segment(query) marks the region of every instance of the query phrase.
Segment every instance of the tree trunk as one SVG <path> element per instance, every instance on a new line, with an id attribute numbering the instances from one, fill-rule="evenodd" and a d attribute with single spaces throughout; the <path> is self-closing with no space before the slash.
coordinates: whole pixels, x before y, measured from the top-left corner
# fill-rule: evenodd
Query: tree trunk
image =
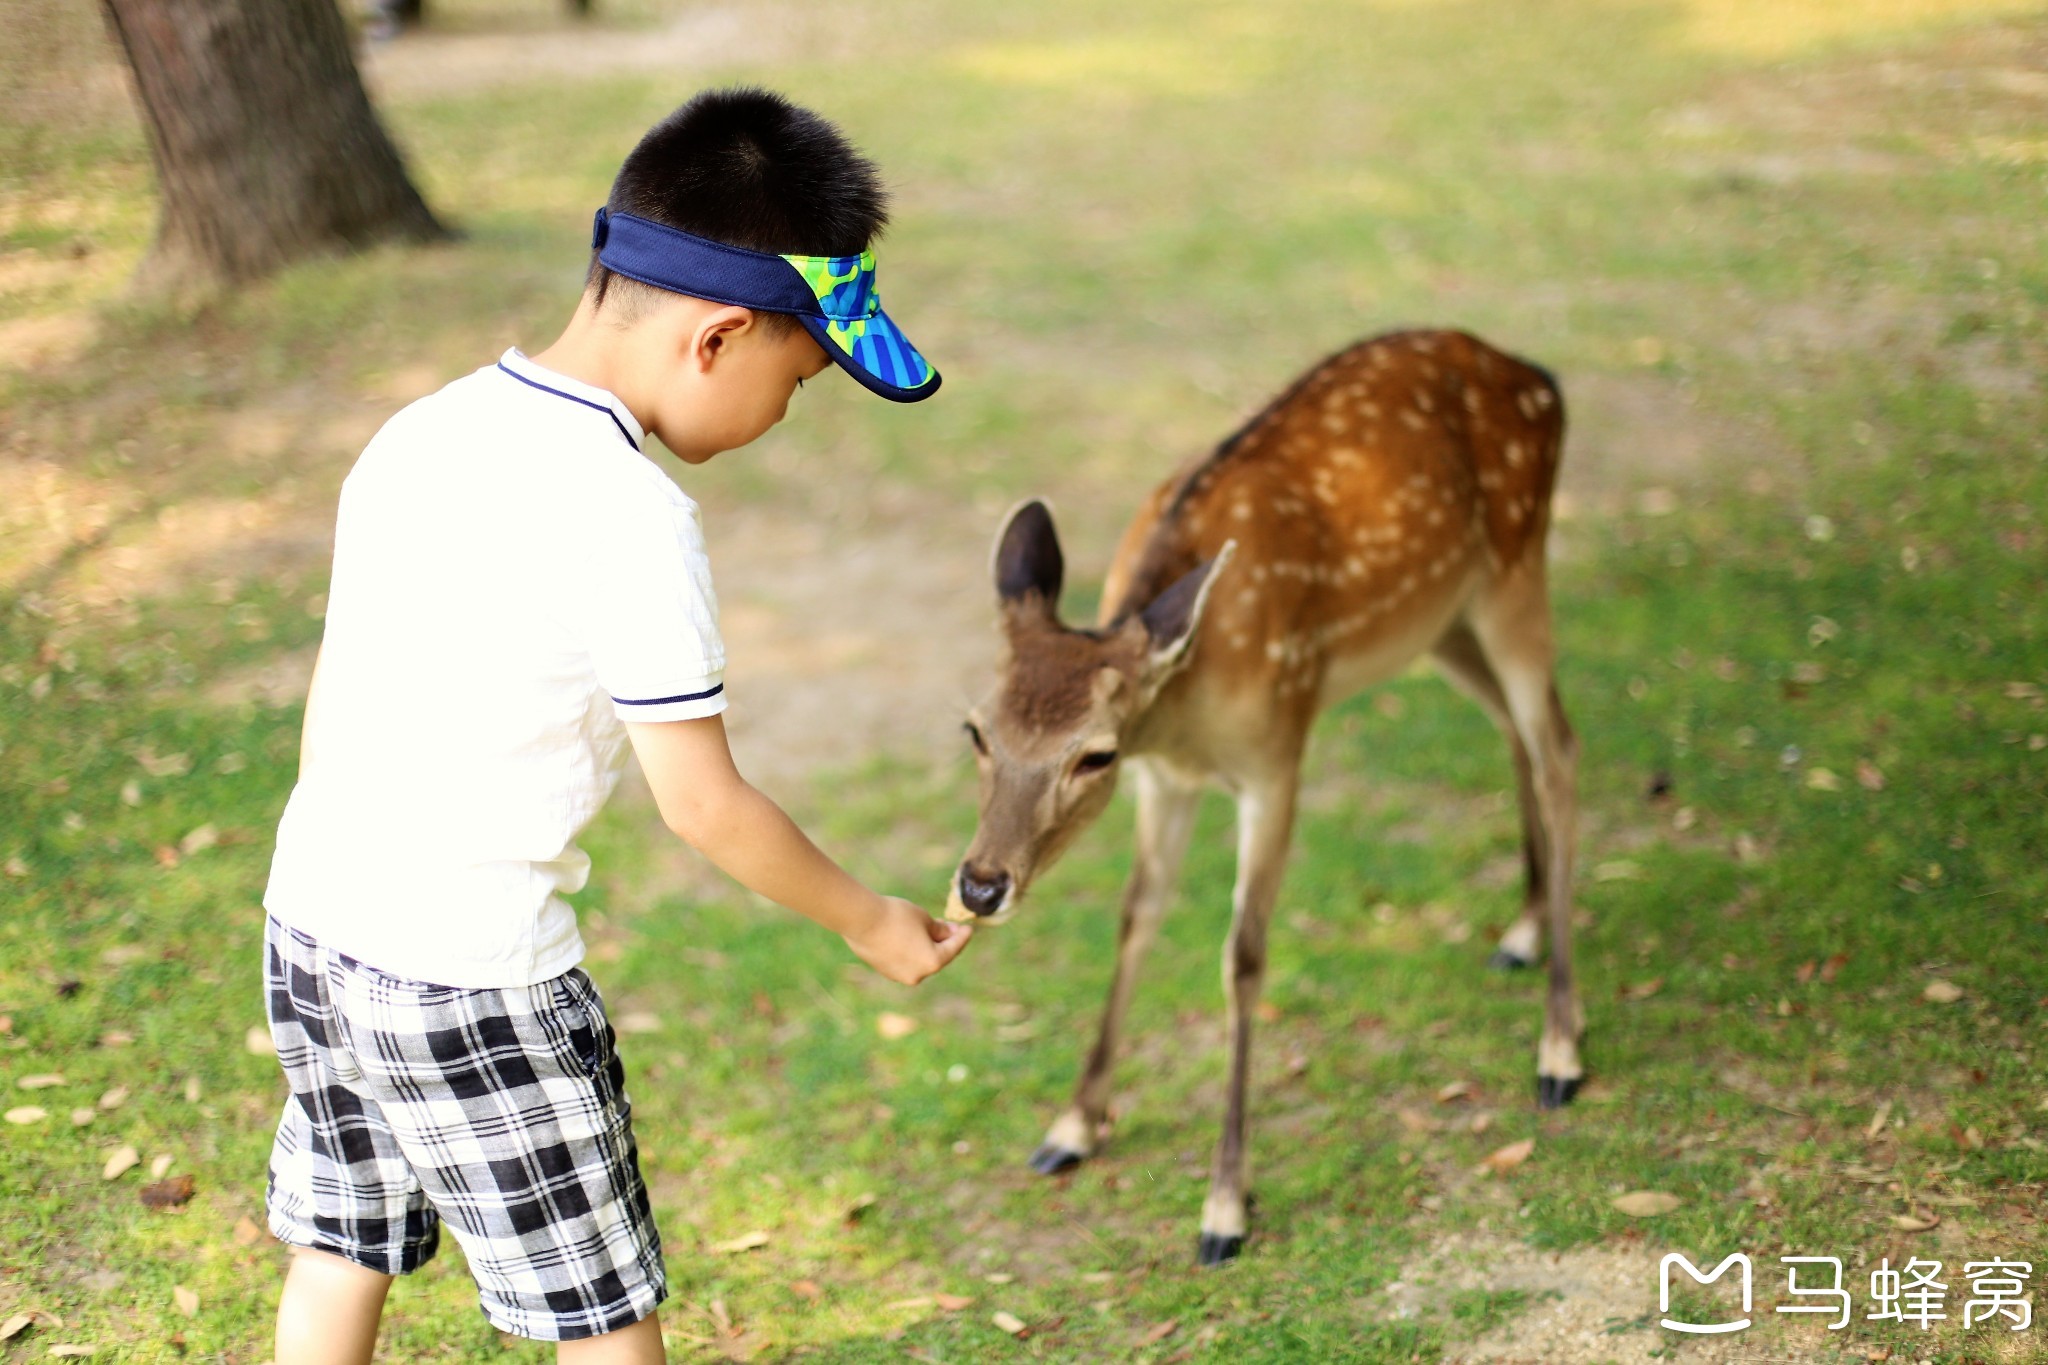
<path id="1" fill-rule="evenodd" d="M 334 0 L 101 0 L 133 71 L 159 177 L 162 207 L 158 236 L 144 269 L 145 278 L 183 290 L 256 278 L 298 257 L 394 238 L 425 242 L 449 236 L 408 179 L 402 160 L 373 112 L 354 63 L 348 31 Z"/>

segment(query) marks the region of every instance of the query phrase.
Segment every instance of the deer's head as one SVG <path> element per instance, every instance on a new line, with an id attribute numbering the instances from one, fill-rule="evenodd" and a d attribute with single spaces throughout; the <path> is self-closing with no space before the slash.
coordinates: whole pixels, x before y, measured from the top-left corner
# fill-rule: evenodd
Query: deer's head
<path id="1" fill-rule="evenodd" d="M 1003 642 L 995 689 L 969 713 L 964 729 L 978 761 L 980 788 L 978 828 L 952 882 L 948 917 L 998 922 L 1012 914 L 1027 888 L 1106 807 L 1114 791 L 1124 747 L 1162 689 L 1188 663 L 1211 583 L 1235 546 L 1186 573 L 1146 605 L 1096 629 L 1068 628 L 1057 617 L 1064 559 L 1048 509 L 1035 499 L 1013 510 L 996 540 L 993 568 Z"/>

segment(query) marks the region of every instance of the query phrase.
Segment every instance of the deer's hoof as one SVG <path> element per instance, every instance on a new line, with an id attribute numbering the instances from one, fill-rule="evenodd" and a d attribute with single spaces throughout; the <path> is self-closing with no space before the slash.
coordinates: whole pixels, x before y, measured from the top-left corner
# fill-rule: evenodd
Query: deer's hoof
<path id="1" fill-rule="evenodd" d="M 1581 1079 L 1577 1077 L 1563 1078 L 1538 1074 L 1537 1083 L 1537 1101 L 1539 1108 L 1547 1110 L 1560 1108 L 1571 1102 L 1579 1090 Z"/>
<path id="2" fill-rule="evenodd" d="M 1229 1236 L 1202 1232 L 1198 1244 L 1198 1264 L 1204 1267 L 1220 1266 L 1235 1260 L 1241 1253 L 1245 1240 L 1243 1236 Z"/>
<path id="3" fill-rule="evenodd" d="M 1531 960 L 1504 948 L 1498 948 L 1488 957 L 1487 966 L 1491 969 L 1501 971 L 1513 971 L 1523 969 L 1533 965 Z"/>
<path id="4" fill-rule="evenodd" d="M 1072 1170 L 1085 1160 L 1085 1154 L 1051 1143 L 1043 1143 L 1030 1156 L 1029 1165 L 1035 1172 L 1049 1176 L 1061 1174 Z"/>

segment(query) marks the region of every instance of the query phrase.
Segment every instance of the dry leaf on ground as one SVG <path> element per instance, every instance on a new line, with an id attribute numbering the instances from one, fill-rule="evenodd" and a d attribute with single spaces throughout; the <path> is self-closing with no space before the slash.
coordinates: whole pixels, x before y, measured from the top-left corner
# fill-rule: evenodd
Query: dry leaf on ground
<path id="1" fill-rule="evenodd" d="M 233 1240 L 239 1245 L 246 1247 L 253 1246 L 264 1239 L 268 1232 L 247 1215 L 243 1215 L 236 1223 L 232 1231 Z"/>
<path id="2" fill-rule="evenodd" d="M 1500 1174 L 1512 1170 L 1525 1162 L 1533 1152 L 1535 1142 L 1533 1138 L 1527 1138 L 1498 1148 L 1481 1161 L 1476 1171 L 1482 1174 L 1487 1173 Z"/>
<path id="3" fill-rule="evenodd" d="M 60 1073 L 42 1073 L 22 1076 L 17 1082 L 18 1087 L 25 1090 L 32 1090 L 59 1087 L 67 1084 L 65 1076 Z"/>
<path id="4" fill-rule="evenodd" d="M 822 1296 L 822 1290 L 816 1282 L 806 1279 L 800 1279 L 791 1283 L 789 1287 L 791 1291 L 799 1297 L 811 1302 L 817 1302 Z"/>
<path id="5" fill-rule="evenodd" d="M 1867 760 L 1859 759 L 1856 765 L 1855 772 L 1859 785 L 1872 792 L 1884 790 L 1887 780 L 1881 769 Z"/>
<path id="6" fill-rule="evenodd" d="M 148 1208 L 161 1209 L 181 1206 L 190 1201 L 195 1192 L 195 1183 L 192 1175 L 186 1174 L 143 1186 L 138 1193 L 139 1200 Z"/>
<path id="7" fill-rule="evenodd" d="M 1612 1200 L 1613 1208 L 1632 1217 L 1649 1217 L 1668 1213 L 1682 1206 L 1682 1199 L 1665 1192 L 1643 1190 L 1630 1192 Z"/>
<path id="8" fill-rule="evenodd" d="M 1146 1331 L 1140 1339 L 1140 1345 L 1148 1345 L 1156 1343 L 1173 1334 L 1178 1328 L 1178 1320 L 1166 1320 L 1154 1325 Z"/>
<path id="9" fill-rule="evenodd" d="M 876 1025 L 879 1035 L 886 1040 L 894 1040 L 903 1038 L 916 1031 L 919 1023 L 912 1017 L 892 1012 L 883 1012 L 877 1016 Z"/>
<path id="10" fill-rule="evenodd" d="M 97 1111 L 89 1107 L 79 1107 L 71 1110 L 69 1116 L 70 1120 L 74 1127 L 82 1127 L 92 1123 L 97 1116 Z"/>
<path id="11" fill-rule="evenodd" d="M 182 857 L 190 857 L 199 852 L 215 847 L 220 841 L 220 834 L 217 828 L 211 824 L 204 824 L 189 832 L 179 841 L 178 850 Z"/>
<path id="12" fill-rule="evenodd" d="M 863 1219 L 868 1211 L 877 1201 L 877 1196 L 870 1191 L 858 1196 L 848 1204 L 842 1216 L 842 1223 L 850 1228 Z"/>
<path id="13" fill-rule="evenodd" d="M 89 1345 L 74 1343 L 61 1343 L 50 1346 L 49 1355 L 55 1358 L 86 1358 L 95 1354 L 96 1348 Z"/>
<path id="14" fill-rule="evenodd" d="M 1005 1310 L 997 1310 L 991 1317 L 992 1323 L 1000 1329 L 1014 1336 L 1022 1336 L 1027 1330 L 1026 1324 L 1020 1319 Z"/>
<path id="15" fill-rule="evenodd" d="M 1964 991 L 1953 983 L 1941 978 L 1928 983 L 1923 992 L 1923 998 L 1929 1002 L 1945 1004 L 1954 1003 L 1963 997 Z"/>
<path id="16" fill-rule="evenodd" d="M 39 1106 L 30 1105 L 11 1108 L 5 1111 L 4 1118 L 9 1123 L 19 1125 L 27 1125 L 40 1122 L 48 1117 L 48 1111 Z"/>
<path id="17" fill-rule="evenodd" d="M 1639 864 L 1631 860 L 1619 859 L 1602 862 L 1593 868 L 1594 881 L 1604 882 L 1642 879 L 1642 870 Z"/>
<path id="18" fill-rule="evenodd" d="M 119 1107 L 125 1103 L 131 1094 L 127 1087 L 118 1085 L 108 1089 L 99 1099 L 97 1103 L 100 1110 L 111 1110 Z"/>
<path id="19" fill-rule="evenodd" d="M 109 1153 L 102 1168 L 102 1179 L 110 1181 L 117 1178 L 140 1163 L 141 1158 L 138 1150 L 133 1146 L 124 1144 Z"/>
<path id="20" fill-rule="evenodd" d="M 1927 1210 L 1917 1210 L 1910 1213 L 1892 1215 L 1892 1221 L 1899 1230 L 1910 1232 L 1920 1232 L 1930 1230 L 1940 1224 L 1939 1215 Z"/>
<path id="21" fill-rule="evenodd" d="M 174 1158 L 171 1154 L 166 1153 L 155 1156 L 152 1161 L 150 1167 L 150 1174 L 153 1179 L 162 1179 L 168 1172 L 174 1162 Z"/>
<path id="22" fill-rule="evenodd" d="M 1660 976 L 1641 982 L 1623 986 L 1620 993 L 1623 999 L 1638 1000 L 1650 998 L 1660 992 L 1665 980 Z"/>
<path id="23" fill-rule="evenodd" d="M 30 1314 L 16 1314 L 0 1323 L 0 1341 L 9 1340 L 28 1328 L 35 1321 Z"/>
<path id="24" fill-rule="evenodd" d="M 1471 1081 L 1460 1080 L 1446 1084 L 1437 1091 L 1436 1100 L 1441 1104 L 1470 1098 L 1475 1091 Z"/>
<path id="25" fill-rule="evenodd" d="M 660 1014 L 645 1011 L 628 1012 L 617 1020 L 616 1030 L 623 1034 L 639 1035 L 660 1032 L 665 1026 Z"/>
<path id="26" fill-rule="evenodd" d="M 172 1295 L 173 1302 L 178 1311 L 189 1318 L 197 1316 L 200 1310 L 200 1300 L 198 1295 L 187 1287 L 182 1285 L 173 1286 Z"/>
<path id="27" fill-rule="evenodd" d="M 719 1254 L 734 1254 L 760 1248 L 767 1245 L 771 1241 L 770 1234 L 765 1231 L 756 1230 L 728 1240 L 710 1244 L 709 1250 Z"/>
<path id="28" fill-rule="evenodd" d="M 944 1311 L 955 1312 L 963 1310 L 971 1306 L 976 1301 L 970 1296 L 956 1295 L 944 1293 L 935 1293 L 932 1297 L 934 1303 Z"/>
<path id="29" fill-rule="evenodd" d="M 245 1034 L 244 1043 L 245 1051 L 252 1055 L 261 1056 L 276 1056 L 276 1045 L 268 1026 L 250 1026 Z"/>

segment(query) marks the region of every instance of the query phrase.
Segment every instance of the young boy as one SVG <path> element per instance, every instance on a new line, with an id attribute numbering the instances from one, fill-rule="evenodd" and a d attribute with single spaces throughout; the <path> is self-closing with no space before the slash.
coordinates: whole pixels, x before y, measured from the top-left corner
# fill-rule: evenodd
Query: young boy
<path id="1" fill-rule="evenodd" d="M 531 359 L 517 351 L 398 413 L 367 447 L 342 489 L 325 635 L 308 704 L 299 780 L 283 817 L 265 907 L 269 1017 L 291 1091 L 269 1166 L 269 1226 L 297 1251 L 278 1310 L 276 1365 L 368 1362 L 389 1281 L 431 1258 L 444 1221 L 465 1250 L 487 1319 L 504 1332 L 556 1342 L 563 1362 L 661 1362 L 656 1306 L 666 1294 L 662 1256 L 636 1154 L 623 1074 L 565 894 L 584 886 L 590 864 L 574 840 L 611 793 L 630 740 L 669 828 L 746 886 L 842 934 L 856 955 L 889 979 L 914 985 L 958 956 L 970 932 L 863 887 L 735 771 L 722 724 L 724 655 L 696 505 L 641 452 L 651 434 L 688 465 L 751 442 L 782 418 L 794 389 L 833 362 L 884 397 L 915 402 L 937 389 L 938 376 L 879 309 L 868 246 L 886 221 L 877 173 L 828 122 L 763 91 L 702 93 L 649 132 L 626 160 L 596 222 L 587 290 L 561 338 Z"/>

